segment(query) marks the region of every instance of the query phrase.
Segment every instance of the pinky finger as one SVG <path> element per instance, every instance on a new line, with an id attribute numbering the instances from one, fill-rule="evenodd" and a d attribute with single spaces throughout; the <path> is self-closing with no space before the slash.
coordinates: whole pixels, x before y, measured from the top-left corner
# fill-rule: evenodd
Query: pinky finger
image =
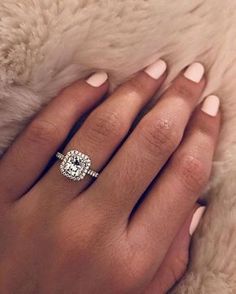
<path id="1" fill-rule="evenodd" d="M 185 272 L 187 268 L 189 259 L 189 249 L 192 236 L 197 228 L 203 215 L 205 211 L 206 207 L 197 205 L 196 206 L 175 238 L 164 260 L 159 268 L 156 273 L 152 281 L 146 290 L 145 294 L 154 294 L 158 293 L 161 294 L 165 294 L 171 288 L 181 279 Z"/>

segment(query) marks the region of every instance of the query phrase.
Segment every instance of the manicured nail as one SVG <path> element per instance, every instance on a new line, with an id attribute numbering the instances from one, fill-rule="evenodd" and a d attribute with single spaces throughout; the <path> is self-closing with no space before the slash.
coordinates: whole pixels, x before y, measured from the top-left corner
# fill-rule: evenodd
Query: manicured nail
<path id="1" fill-rule="evenodd" d="M 108 76 L 106 72 L 97 72 L 95 73 L 89 77 L 86 81 L 88 84 L 94 87 L 99 87 L 105 83 L 105 82 L 108 78 Z"/>
<path id="2" fill-rule="evenodd" d="M 205 113 L 213 117 L 215 117 L 217 115 L 220 105 L 220 100 L 217 96 L 213 95 L 209 95 L 204 101 L 202 105 L 201 110 Z"/>
<path id="3" fill-rule="evenodd" d="M 204 213 L 206 209 L 206 207 L 204 206 L 200 207 L 195 211 L 195 212 L 192 219 L 189 231 L 189 234 L 192 236 L 196 230 Z"/>
<path id="4" fill-rule="evenodd" d="M 203 76 L 205 71 L 204 66 L 200 63 L 193 63 L 188 67 L 184 73 L 184 76 L 188 79 L 196 83 L 199 83 L 201 80 Z"/>
<path id="5" fill-rule="evenodd" d="M 160 78 L 163 75 L 167 68 L 167 66 L 166 62 L 160 59 L 147 67 L 144 71 L 145 72 L 152 78 L 156 80 Z"/>

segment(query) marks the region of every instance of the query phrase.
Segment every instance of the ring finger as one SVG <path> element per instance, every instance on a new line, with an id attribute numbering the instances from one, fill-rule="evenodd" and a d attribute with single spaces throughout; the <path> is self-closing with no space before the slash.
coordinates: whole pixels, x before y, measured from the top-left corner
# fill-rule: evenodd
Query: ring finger
<path id="1" fill-rule="evenodd" d="M 159 60 L 142 71 L 130 80 L 117 89 L 109 98 L 92 112 L 80 129 L 74 136 L 66 147 L 62 154 L 66 154 L 69 150 L 78 150 L 84 154 L 88 154 L 91 159 L 93 170 L 100 171 L 110 158 L 129 131 L 136 117 L 146 103 L 150 100 L 161 85 L 165 78 L 166 64 L 163 60 Z M 49 171 L 48 173 L 35 188 L 47 191 L 45 194 L 52 193 L 59 195 L 58 199 L 63 198 L 67 200 L 76 196 L 90 183 L 91 177 L 86 177 L 83 181 L 77 182 L 72 181 L 66 177 L 62 176 L 59 171 L 59 166 L 60 162 L 57 162 Z"/>

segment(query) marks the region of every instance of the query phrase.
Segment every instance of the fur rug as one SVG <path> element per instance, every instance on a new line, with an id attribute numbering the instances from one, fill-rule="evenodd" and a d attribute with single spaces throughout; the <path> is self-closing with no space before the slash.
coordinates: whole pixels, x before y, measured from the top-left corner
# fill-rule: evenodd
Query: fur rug
<path id="1" fill-rule="evenodd" d="M 168 62 L 170 69 L 167 86 L 180 70 L 193 61 L 203 62 L 208 70 L 209 81 L 204 95 L 215 93 L 221 96 L 224 120 L 219 147 L 215 158 L 213 175 L 205 196 L 208 200 L 209 206 L 202 225 L 194 239 L 191 254 L 191 264 L 185 277 L 179 285 L 174 289 L 172 293 L 191 294 L 227 294 L 236 293 L 236 234 L 236 187 L 236 14 L 236 0 L 183 0 L 179 1 L 165 0 L 1 0 L 0 5 L 0 149 L 1 155 L 16 136 L 37 111 L 64 87 L 74 81 L 98 69 L 106 70 L 109 74 L 113 89 L 135 72 L 160 56 Z"/>

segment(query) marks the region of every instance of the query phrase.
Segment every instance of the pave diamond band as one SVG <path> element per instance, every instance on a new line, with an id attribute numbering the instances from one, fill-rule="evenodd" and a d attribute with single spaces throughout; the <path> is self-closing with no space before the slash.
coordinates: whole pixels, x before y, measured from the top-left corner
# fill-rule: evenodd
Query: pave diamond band
<path id="1" fill-rule="evenodd" d="M 76 150 L 71 150 L 73 151 L 69 151 L 66 155 L 64 155 L 59 152 L 57 152 L 56 157 L 62 161 L 60 165 L 60 170 L 63 175 L 70 179 L 75 181 L 79 181 L 83 179 L 87 175 L 89 175 L 95 178 L 96 178 L 100 175 L 96 172 L 90 169 L 91 163 L 89 156 L 82 153 Z"/>

